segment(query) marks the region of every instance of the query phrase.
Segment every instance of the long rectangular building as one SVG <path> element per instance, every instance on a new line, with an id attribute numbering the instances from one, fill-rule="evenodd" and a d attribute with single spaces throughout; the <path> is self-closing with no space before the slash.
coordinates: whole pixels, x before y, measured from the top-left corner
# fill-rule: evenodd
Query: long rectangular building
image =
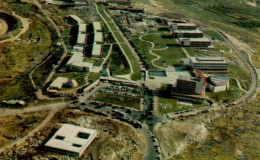
<path id="1" fill-rule="evenodd" d="M 172 30 L 196 30 L 197 28 L 198 27 L 194 24 L 192 23 L 176 23 L 172 24 Z"/>
<path id="2" fill-rule="evenodd" d="M 173 37 L 176 38 L 202 38 L 203 36 L 203 32 L 199 30 L 174 30 L 172 33 Z"/>
<path id="3" fill-rule="evenodd" d="M 229 64 L 224 57 L 190 57 L 189 60 L 189 64 L 193 69 L 197 69 L 202 71 L 204 72 L 211 73 L 220 72 L 227 73 L 228 71 Z"/>
<path id="4" fill-rule="evenodd" d="M 188 47 L 203 48 L 209 48 L 211 45 L 211 41 L 207 38 L 179 38 L 178 41 L 179 41 L 179 45 L 184 47 Z"/>
<path id="5" fill-rule="evenodd" d="M 92 57 L 100 58 L 101 56 L 101 52 L 102 46 L 103 45 L 99 44 L 94 43 L 92 51 Z"/>
<path id="6" fill-rule="evenodd" d="M 103 37 L 102 32 L 95 32 L 94 35 L 94 43 L 103 43 Z"/>
<path id="7" fill-rule="evenodd" d="M 102 30 L 101 23 L 99 22 L 93 22 L 93 28 L 94 32 L 101 32 Z"/>

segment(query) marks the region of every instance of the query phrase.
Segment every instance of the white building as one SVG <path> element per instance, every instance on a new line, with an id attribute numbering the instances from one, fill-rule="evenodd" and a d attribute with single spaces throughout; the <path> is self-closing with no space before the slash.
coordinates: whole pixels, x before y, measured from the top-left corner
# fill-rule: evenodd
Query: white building
<path id="1" fill-rule="evenodd" d="M 227 91 L 225 90 L 229 89 L 229 79 L 227 75 L 220 75 L 214 74 L 212 75 L 211 75 L 209 79 L 210 79 L 210 83 L 208 83 L 208 88 L 213 92 L 218 92 Z"/>
<path id="2" fill-rule="evenodd" d="M 103 45 L 99 44 L 94 43 L 92 51 L 92 57 L 100 58 L 101 56 L 101 52 L 102 46 Z"/>
<path id="3" fill-rule="evenodd" d="M 94 42 L 99 43 L 103 43 L 103 37 L 102 32 L 95 32 L 94 35 Z"/>
<path id="4" fill-rule="evenodd" d="M 84 58 L 82 53 L 74 53 L 69 60 L 66 65 L 67 68 L 72 71 L 78 71 L 83 72 L 81 71 L 86 71 L 90 72 L 91 70 L 92 65 L 93 65 L 92 63 L 84 62 Z"/>
<path id="5" fill-rule="evenodd" d="M 73 46 L 73 50 L 72 48 L 71 53 L 81 53 L 83 56 L 84 47 L 78 46 Z"/>
<path id="6" fill-rule="evenodd" d="M 93 22 L 93 26 L 94 32 L 101 32 L 102 30 L 101 23 L 99 22 Z"/>
<path id="7" fill-rule="evenodd" d="M 70 17 L 74 19 L 74 20 L 78 22 L 78 24 L 84 24 L 84 21 L 79 17 L 78 16 L 73 14 L 74 15 L 69 15 Z"/>
<path id="8" fill-rule="evenodd" d="M 85 24 L 79 24 L 79 32 L 80 32 L 83 33 L 81 32 L 85 33 L 87 30 L 87 25 Z"/>
<path id="9" fill-rule="evenodd" d="M 48 89 L 49 91 L 49 89 L 60 90 L 62 88 L 63 84 L 66 84 L 64 83 L 68 82 L 68 78 L 66 77 L 57 77 L 50 85 Z"/>
<path id="10" fill-rule="evenodd" d="M 63 124 L 62 126 L 52 137 L 44 146 L 50 149 L 53 149 L 54 151 L 58 150 L 62 152 L 70 153 L 75 154 L 80 157 L 86 149 L 91 143 L 95 138 L 97 135 L 97 131 L 94 130 L 81 127 L 68 124 Z"/>
<path id="11" fill-rule="evenodd" d="M 78 36 L 77 40 L 77 44 L 81 45 L 85 45 L 86 35 L 86 34 L 79 33 Z"/>

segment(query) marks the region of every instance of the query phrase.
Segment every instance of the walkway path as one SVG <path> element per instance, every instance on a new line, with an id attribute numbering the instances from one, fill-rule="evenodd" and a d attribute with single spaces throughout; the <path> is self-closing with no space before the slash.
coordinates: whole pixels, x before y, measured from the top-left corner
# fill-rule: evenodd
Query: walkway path
<path id="1" fill-rule="evenodd" d="M 29 108 L 27 108 L 22 110 L 18 109 L 12 109 L 2 110 L 2 112 L 0 112 L 0 117 L 8 116 L 13 115 L 26 113 L 43 111 L 50 110 L 50 111 L 47 117 L 37 126 L 27 134 L 27 135 L 20 139 L 16 141 L 15 141 L 8 145 L 2 148 L 0 148 L 0 153 L 9 149 L 15 146 L 21 145 L 22 143 L 26 142 L 26 140 L 34 135 L 48 125 L 53 117 L 54 117 L 55 113 L 61 109 L 65 108 L 66 107 L 66 103 L 55 103 L 57 104 L 43 105 L 37 107 Z"/>
<path id="2" fill-rule="evenodd" d="M 149 34 L 146 34 L 139 37 L 140 40 L 151 44 L 152 45 L 150 49 L 149 48 L 149 53 L 156 57 L 156 58 L 151 61 L 152 65 L 157 68 L 164 69 L 166 68 L 159 66 L 153 63 L 161 58 L 159 57 L 161 56 L 157 56 L 159 55 L 153 53 L 152 50 L 155 50 L 154 47 L 155 46 L 154 43 L 146 40 L 142 39 L 143 36 L 147 36 Z M 161 50 L 168 49 L 166 47 L 161 49 L 155 49 L 157 50 Z"/>
<path id="3" fill-rule="evenodd" d="M 239 88 L 240 89 L 245 92 L 247 92 L 247 91 L 243 89 L 238 79 L 234 77 L 229 77 L 230 79 L 234 79 L 236 82 Z"/>
<path id="4" fill-rule="evenodd" d="M 13 12 L 13 16 L 20 20 L 20 23 L 21 21 L 23 27 L 21 28 L 23 29 L 19 29 L 16 31 L 20 31 L 18 35 L 17 33 L 17 35 L 13 37 L 13 35 L 11 38 L 4 40 L 0 41 L 0 43 L 2 43 L 16 40 L 17 39 L 26 32 L 28 31 L 30 26 L 31 20 L 27 18 L 24 18 L 18 15 Z"/>

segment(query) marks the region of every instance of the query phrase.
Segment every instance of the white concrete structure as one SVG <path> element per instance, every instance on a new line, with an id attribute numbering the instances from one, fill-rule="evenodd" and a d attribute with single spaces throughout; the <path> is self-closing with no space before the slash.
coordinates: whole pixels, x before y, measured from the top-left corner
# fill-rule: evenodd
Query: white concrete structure
<path id="1" fill-rule="evenodd" d="M 102 32 L 95 32 L 94 35 L 94 42 L 99 43 L 103 43 L 103 37 Z"/>
<path id="2" fill-rule="evenodd" d="M 87 30 L 87 25 L 85 24 L 79 24 L 79 32 L 86 32 Z"/>
<path id="3" fill-rule="evenodd" d="M 82 61 L 84 60 L 83 54 L 81 53 L 74 53 L 72 57 L 69 60 L 66 65 L 67 68 L 72 71 L 81 71 L 79 72 L 85 71 L 89 71 L 90 73 L 91 69 L 91 68 L 93 64 L 91 63 L 86 62 Z"/>
<path id="4" fill-rule="evenodd" d="M 85 43 L 86 38 L 86 34 L 79 33 L 78 36 L 77 40 L 77 44 L 82 45 L 86 44 Z"/>
<path id="5" fill-rule="evenodd" d="M 191 23 L 173 23 L 172 26 L 172 30 L 176 30 L 180 29 L 185 30 L 193 30 L 197 29 L 197 26 L 195 24 Z"/>
<path id="6" fill-rule="evenodd" d="M 68 78 L 66 77 L 57 77 L 50 85 L 48 89 L 48 90 L 51 89 L 60 90 L 62 87 L 64 83 L 68 82 Z"/>
<path id="7" fill-rule="evenodd" d="M 93 22 L 93 26 L 94 32 L 101 32 L 102 30 L 101 23 L 99 22 Z"/>
<path id="8" fill-rule="evenodd" d="M 45 147 L 56 150 L 59 150 L 64 152 L 71 153 L 75 154 L 80 157 L 86 149 L 91 143 L 95 138 L 97 135 L 97 131 L 94 130 L 68 124 L 63 124 L 62 126 L 53 136 L 45 145 Z"/>
<path id="9" fill-rule="evenodd" d="M 99 44 L 94 43 L 92 51 L 92 57 L 100 58 L 101 56 L 101 52 L 102 46 L 103 45 Z"/>
<path id="10" fill-rule="evenodd" d="M 210 83 L 208 83 L 208 88 L 213 92 L 218 92 L 227 91 L 225 90 L 229 89 L 229 79 L 227 75 L 220 75 L 214 74 L 210 76 Z"/>
<path id="11" fill-rule="evenodd" d="M 74 15 L 68 15 L 79 23 L 77 24 L 84 24 L 84 22 L 81 18 L 76 15 L 72 14 Z"/>

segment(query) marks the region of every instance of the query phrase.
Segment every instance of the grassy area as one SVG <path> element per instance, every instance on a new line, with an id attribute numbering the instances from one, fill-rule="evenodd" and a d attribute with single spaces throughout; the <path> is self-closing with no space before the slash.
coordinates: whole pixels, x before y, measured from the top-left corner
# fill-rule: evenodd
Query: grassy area
<path id="1" fill-rule="evenodd" d="M 113 33 L 115 37 L 115 39 L 117 39 L 124 52 L 128 58 L 133 68 L 133 74 L 131 76 L 132 79 L 135 80 L 139 80 L 141 78 L 141 74 L 140 69 L 138 62 L 135 58 L 132 52 L 128 46 L 124 41 L 123 37 L 119 34 L 117 29 L 116 28 L 116 27 L 109 17 L 106 14 L 104 10 L 105 10 L 104 6 L 102 5 L 98 5 L 98 7 L 97 7 L 99 12 L 105 20 Z"/>
<path id="2" fill-rule="evenodd" d="M 242 68 L 236 65 L 230 65 L 229 68 L 230 73 L 230 77 L 236 77 L 239 81 L 243 89 L 248 90 L 251 84 L 251 80 L 248 72 Z"/>
<path id="3" fill-rule="evenodd" d="M 158 97 L 158 102 L 159 112 L 160 114 L 164 114 L 178 111 L 187 110 L 189 109 L 203 107 L 204 105 L 202 104 L 193 104 L 192 106 L 179 104 L 176 102 L 178 102 L 177 99 L 168 98 Z"/>
<path id="4" fill-rule="evenodd" d="M 234 79 L 230 79 L 229 84 L 230 85 L 228 90 L 220 92 L 215 93 L 211 92 L 206 92 L 206 96 L 207 96 L 212 99 L 216 102 L 222 102 L 229 103 L 234 101 L 240 97 L 245 93 L 239 89 L 235 80 Z"/>
<path id="5" fill-rule="evenodd" d="M 259 130 L 259 122 L 258 124 L 260 118 L 258 113 L 259 109 L 259 105 L 260 97 L 258 93 L 257 98 L 249 104 L 243 107 L 243 109 L 235 108 L 229 111 L 228 114 L 221 116 L 210 123 L 206 124 L 207 128 L 211 128 L 208 131 L 208 135 L 206 139 L 197 143 L 192 144 L 186 148 L 183 152 L 178 155 L 173 157 L 172 160 L 183 160 L 192 159 L 196 160 L 205 159 L 251 159 L 260 159 L 260 157 L 258 153 L 260 149 L 259 142 L 260 137 Z"/>
<path id="6" fill-rule="evenodd" d="M 172 36 L 170 32 L 168 33 L 155 33 L 149 34 L 145 36 L 144 35 L 142 39 L 149 41 L 154 43 L 155 47 L 154 45 L 154 49 L 159 49 L 163 48 L 167 46 L 167 44 L 177 44 L 177 43 L 176 39 L 172 38 Z"/>
<path id="7" fill-rule="evenodd" d="M 171 65 L 171 66 L 175 65 L 179 65 L 183 63 L 179 60 L 182 58 L 186 58 L 186 56 L 182 49 L 179 47 L 170 47 L 164 50 L 157 51 L 153 51 L 153 53 L 157 54 L 161 58 L 153 62 L 157 65 L 162 67 L 166 67 L 167 65 Z"/>
<path id="8" fill-rule="evenodd" d="M 109 59 L 110 59 L 111 63 L 110 61 L 109 69 L 110 73 L 112 76 L 121 75 L 129 74 L 130 72 L 130 67 L 127 60 L 124 55 L 120 49 L 118 45 L 114 45 L 112 51 L 112 52 Z"/>
<path id="9" fill-rule="evenodd" d="M 90 83 L 95 81 L 99 79 L 100 77 L 100 73 L 91 72 L 88 76 L 88 82 Z"/>
<path id="10" fill-rule="evenodd" d="M 93 100 L 102 102 L 109 103 L 121 106 L 129 107 L 137 109 L 140 109 L 140 98 L 137 98 L 128 96 L 118 95 L 107 93 L 102 93 L 98 94 L 96 97 L 95 96 Z"/>
<path id="11" fill-rule="evenodd" d="M 67 80 L 71 80 L 73 79 L 77 81 L 78 85 L 78 86 L 82 86 L 82 85 L 86 84 L 86 78 L 88 74 L 88 72 L 69 72 L 65 73 L 56 73 L 53 77 L 52 79 L 54 80 L 58 77 L 66 77 L 69 79 Z M 69 89 L 69 90 L 73 88 L 63 88 L 63 89 L 67 89 L 65 90 Z"/>
<path id="12" fill-rule="evenodd" d="M 57 103 L 60 103 L 65 102 L 65 99 L 51 99 L 49 100 L 36 100 L 33 104 L 34 106 L 45 105 Z"/>
<path id="13" fill-rule="evenodd" d="M 52 69 L 51 65 L 52 66 L 58 62 L 63 53 L 63 49 L 61 48 L 54 48 L 50 56 L 46 61 L 46 62 L 39 66 L 34 72 L 32 76 L 34 81 L 36 85 L 37 86 L 41 88 L 43 85 L 48 76 Z"/>
<path id="14" fill-rule="evenodd" d="M 221 41 L 225 41 L 223 37 L 219 34 L 216 32 L 212 30 L 205 30 L 204 33 L 209 36 L 213 38 Z"/>
<path id="15" fill-rule="evenodd" d="M 230 52 L 230 49 L 224 45 L 220 43 L 217 43 L 213 42 L 212 44 L 216 50 L 227 52 Z"/>
<path id="16" fill-rule="evenodd" d="M 146 42 L 143 41 L 138 38 L 139 36 L 140 35 L 136 36 L 137 35 L 133 36 L 132 37 L 131 42 L 137 52 L 140 56 L 138 57 L 141 57 L 145 64 L 147 69 L 150 70 L 158 70 L 160 69 L 152 65 L 151 61 L 157 57 L 149 53 L 149 51 L 152 45 L 150 43 Z"/>
<path id="17" fill-rule="evenodd" d="M 31 131 L 34 128 L 47 116 L 48 112 L 46 111 L 42 112 L 30 113 L 21 114 L 18 114 L 14 116 L 0 117 L 1 126 L 0 130 L 2 134 L 0 136 L 0 147 L 4 147 L 18 139 L 23 137 L 27 135 L 27 133 Z"/>

